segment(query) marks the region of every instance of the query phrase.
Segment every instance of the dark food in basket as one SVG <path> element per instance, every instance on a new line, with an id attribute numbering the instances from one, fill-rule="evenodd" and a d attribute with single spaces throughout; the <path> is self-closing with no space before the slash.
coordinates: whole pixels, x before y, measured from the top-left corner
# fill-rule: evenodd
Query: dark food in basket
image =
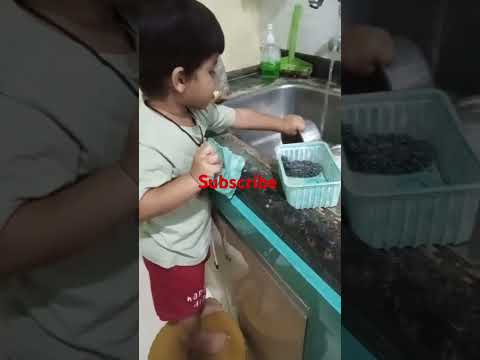
<path id="1" fill-rule="evenodd" d="M 294 160 L 290 161 L 287 157 L 283 156 L 281 157 L 285 170 L 287 176 L 292 177 L 306 178 L 313 177 L 320 175 L 323 169 L 321 165 L 317 163 L 310 161 L 306 161 Z"/>
<path id="2" fill-rule="evenodd" d="M 342 138 L 348 162 L 352 170 L 357 172 L 378 174 L 395 175 L 412 173 L 422 171 L 431 166 L 435 159 L 436 153 L 432 145 L 426 141 L 416 139 L 411 136 L 404 134 L 371 134 L 367 136 L 359 136 L 355 134 L 352 125 L 342 125 Z"/>

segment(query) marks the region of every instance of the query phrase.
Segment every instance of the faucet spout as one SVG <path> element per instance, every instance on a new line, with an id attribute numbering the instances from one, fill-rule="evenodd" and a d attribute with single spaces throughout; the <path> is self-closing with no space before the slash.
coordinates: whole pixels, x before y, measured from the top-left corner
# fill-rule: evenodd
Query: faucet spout
<path id="1" fill-rule="evenodd" d="M 324 0 L 309 0 L 309 4 L 311 8 L 316 9 L 320 8 L 323 4 Z"/>

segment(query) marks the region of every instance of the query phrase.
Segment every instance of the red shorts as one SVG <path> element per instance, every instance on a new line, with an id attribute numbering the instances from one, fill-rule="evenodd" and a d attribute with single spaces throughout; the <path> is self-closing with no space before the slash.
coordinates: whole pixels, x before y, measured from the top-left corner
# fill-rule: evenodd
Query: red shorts
<path id="1" fill-rule="evenodd" d="M 208 257 L 201 263 L 194 266 L 178 266 L 168 269 L 163 268 L 155 264 L 144 258 L 144 262 L 149 273 L 153 301 L 156 312 L 161 321 L 179 321 L 192 316 L 202 311 L 206 299 L 205 276 L 205 267 Z"/>

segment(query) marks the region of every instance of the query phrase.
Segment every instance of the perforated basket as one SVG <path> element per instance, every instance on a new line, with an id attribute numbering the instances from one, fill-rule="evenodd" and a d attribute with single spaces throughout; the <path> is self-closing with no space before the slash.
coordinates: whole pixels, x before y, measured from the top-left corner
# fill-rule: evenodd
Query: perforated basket
<path id="1" fill-rule="evenodd" d="M 328 145 L 323 142 L 309 142 L 311 143 L 291 144 L 287 144 L 279 145 L 276 149 L 276 155 L 279 165 L 280 175 L 282 184 L 288 203 L 296 209 L 327 207 L 333 207 L 337 205 L 339 199 L 341 188 L 341 173 L 339 168 L 335 162 L 333 155 Z M 290 161 L 300 160 L 301 161 L 306 160 L 318 163 L 322 166 L 323 170 L 319 176 L 308 178 L 287 177 L 281 157 L 285 157 Z"/>
<path id="2" fill-rule="evenodd" d="M 469 240 L 471 236 L 480 198 L 480 163 L 463 136 L 456 113 L 448 98 L 443 92 L 431 89 L 348 96 L 343 97 L 343 123 L 352 126 L 357 135 L 396 133 L 407 134 L 417 139 L 428 141 L 435 149 L 437 157 L 436 162 L 438 182 L 429 183 L 423 187 L 420 181 L 424 175 L 429 176 L 428 172 L 408 175 L 373 175 L 356 172 L 351 170 L 346 154 L 342 151 L 342 161 L 344 196 L 345 207 L 353 230 L 362 240 L 374 248 L 411 247 L 430 244 L 458 244 Z"/>

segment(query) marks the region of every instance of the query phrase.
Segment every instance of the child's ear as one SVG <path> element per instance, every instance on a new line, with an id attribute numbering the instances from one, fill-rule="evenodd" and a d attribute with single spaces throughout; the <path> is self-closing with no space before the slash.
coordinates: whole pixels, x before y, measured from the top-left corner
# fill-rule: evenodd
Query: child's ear
<path id="1" fill-rule="evenodd" d="M 177 92 L 182 93 L 185 91 L 185 86 L 187 82 L 187 77 L 185 73 L 185 71 L 183 67 L 176 67 L 173 71 L 171 76 L 171 80 L 174 88 Z"/>

